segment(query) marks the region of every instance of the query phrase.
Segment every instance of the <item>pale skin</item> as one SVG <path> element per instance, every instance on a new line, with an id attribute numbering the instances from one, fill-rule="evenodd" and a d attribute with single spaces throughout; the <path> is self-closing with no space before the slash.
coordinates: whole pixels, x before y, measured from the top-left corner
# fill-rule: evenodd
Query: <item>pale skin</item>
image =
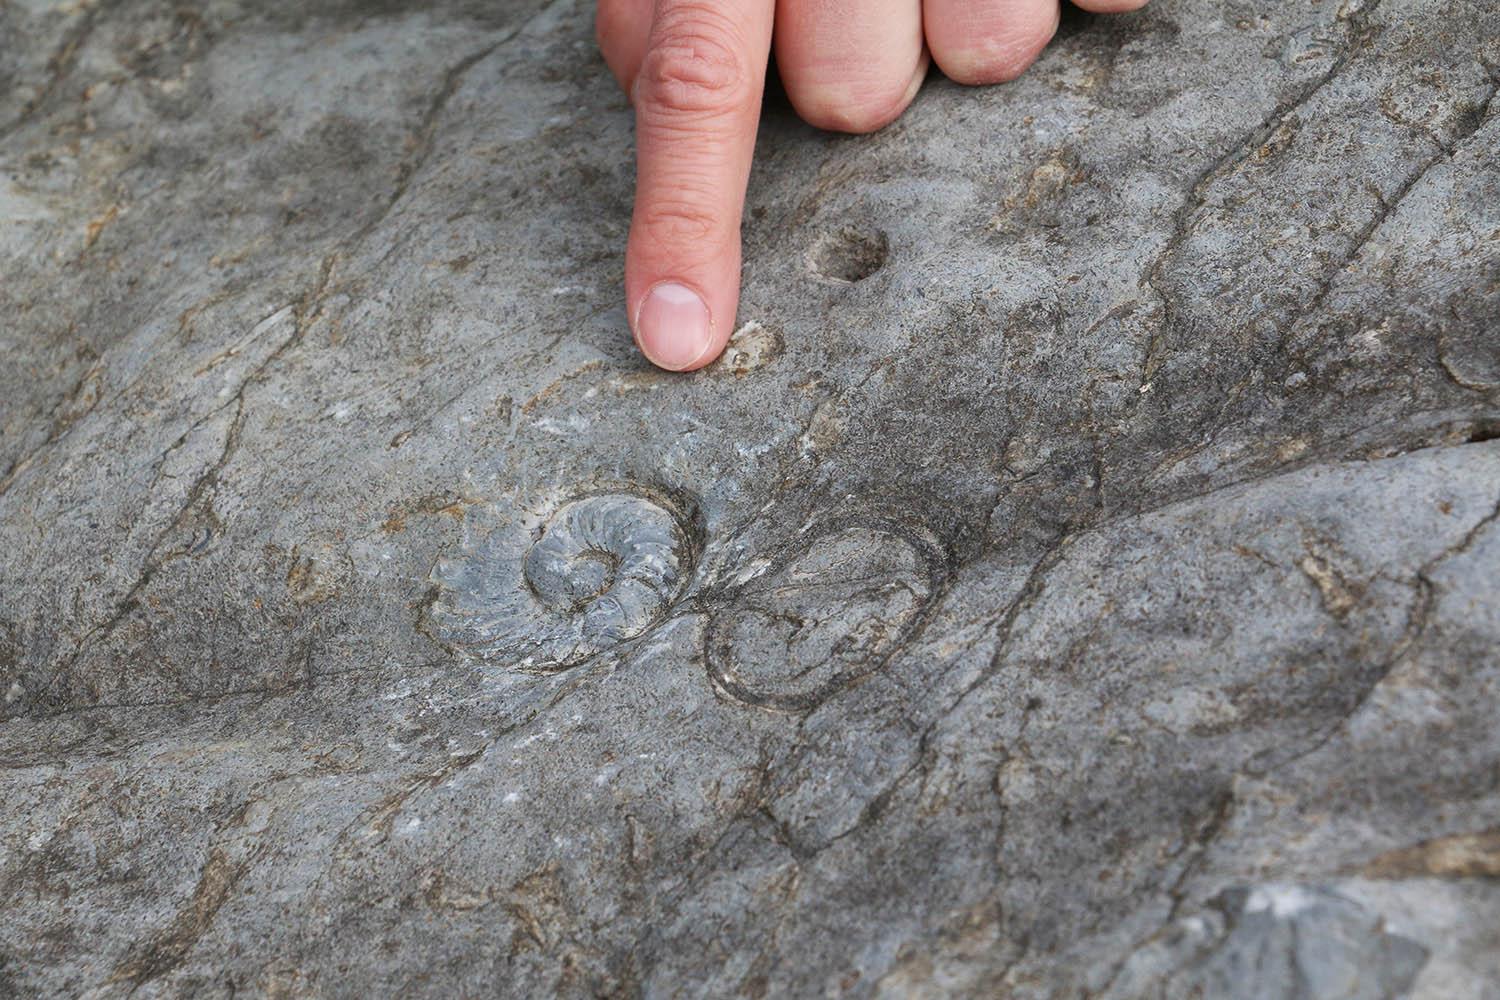
<path id="1" fill-rule="evenodd" d="M 1054 35 L 1060 16 L 1060 0 L 598 0 L 595 29 L 604 58 L 636 108 L 637 186 L 625 267 L 626 312 L 638 347 L 657 367 L 688 372 L 715 361 L 733 332 L 740 288 L 740 226 L 768 61 L 772 51 L 790 101 L 802 119 L 817 127 L 851 133 L 873 133 L 900 116 L 915 97 L 931 62 L 952 80 L 974 86 L 1014 80 L 1037 58 Z M 1095 13 L 1119 13 L 1140 8 L 1147 0 L 1072 0 L 1077 6 Z"/>

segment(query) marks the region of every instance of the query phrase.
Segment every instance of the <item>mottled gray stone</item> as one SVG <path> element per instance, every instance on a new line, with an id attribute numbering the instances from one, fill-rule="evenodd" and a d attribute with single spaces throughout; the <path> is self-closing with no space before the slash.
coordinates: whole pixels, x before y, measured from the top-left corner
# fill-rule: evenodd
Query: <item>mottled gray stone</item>
<path id="1" fill-rule="evenodd" d="M 1465 0 L 1163 1 L 1118 20 L 1069 14 L 1056 43 L 1021 81 L 975 92 L 933 78 L 901 121 L 869 138 L 818 134 L 769 102 L 748 201 L 742 326 L 721 363 L 688 378 L 651 370 L 628 341 L 620 295 L 632 181 L 631 112 L 594 52 L 586 3 L 0 2 L 0 872 L 0 993 L 24 996 L 1176 996 L 1223 987 L 1247 996 L 1500 998 L 1500 43 L 1500 9 Z"/>
<path id="2" fill-rule="evenodd" d="M 1428 955 L 1419 944 L 1388 931 L 1382 920 L 1338 894 L 1307 887 L 1267 885 L 1250 891 L 1236 890 L 1215 901 L 1220 911 L 1180 919 L 1132 957 L 1106 995 L 1118 997 L 1220 997 L 1241 1000 L 1268 997 L 1304 998 L 1310 1000 L 1388 1000 L 1405 996 Z"/>

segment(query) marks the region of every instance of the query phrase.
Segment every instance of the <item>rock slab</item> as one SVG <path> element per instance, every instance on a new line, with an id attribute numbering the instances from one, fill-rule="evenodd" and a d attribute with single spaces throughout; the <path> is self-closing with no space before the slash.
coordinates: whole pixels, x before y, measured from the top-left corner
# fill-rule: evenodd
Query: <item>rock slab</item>
<path id="1" fill-rule="evenodd" d="M 511 996 L 1500 997 L 1500 8 L 1465 0 L 1163 1 L 1119 19 L 1070 14 L 1045 57 L 1017 83 L 972 91 L 932 78 L 900 122 L 868 138 L 818 134 L 769 101 L 748 202 L 742 325 L 721 362 L 689 378 L 652 371 L 631 347 L 619 299 L 633 174 L 631 112 L 594 52 L 586 3 L 9 0 L 0 7 L 0 995 L 25 996 Z"/>

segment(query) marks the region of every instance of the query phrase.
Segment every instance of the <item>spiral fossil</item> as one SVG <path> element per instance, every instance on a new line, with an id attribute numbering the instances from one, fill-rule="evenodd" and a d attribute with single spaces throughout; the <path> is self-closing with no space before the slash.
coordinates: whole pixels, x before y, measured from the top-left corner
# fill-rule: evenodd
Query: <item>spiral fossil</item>
<path id="1" fill-rule="evenodd" d="M 946 567 L 938 544 L 925 533 L 895 522 L 878 522 L 828 525 L 740 586 L 710 617 L 706 630 L 705 654 L 710 680 L 721 693 L 744 705 L 780 712 L 804 712 L 881 668 L 920 631 L 946 581 Z"/>
<path id="2" fill-rule="evenodd" d="M 580 497 L 558 507 L 536 536 L 517 525 L 497 529 L 455 557 L 439 560 L 432 575 L 440 590 L 429 613 L 437 637 L 480 658 L 530 672 L 555 672 L 582 662 L 620 642 L 639 636 L 659 621 L 680 592 L 692 568 L 692 547 L 681 516 L 664 505 L 632 492 L 611 492 Z"/>

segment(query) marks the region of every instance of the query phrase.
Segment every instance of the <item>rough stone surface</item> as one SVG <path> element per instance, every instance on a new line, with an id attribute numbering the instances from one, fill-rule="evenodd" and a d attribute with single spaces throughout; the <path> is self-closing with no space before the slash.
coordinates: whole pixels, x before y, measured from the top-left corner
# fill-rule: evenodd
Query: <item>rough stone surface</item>
<path id="1" fill-rule="evenodd" d="M 630 111 L 596 56 L 584 2 L 0 1 L 0 994 L 23 996 L 1008 996 L 1500 997 L 1500 7 L 1487 0 L 1162 0 L 1119 20 L 1070 15 L 1049 53 L 1018 83 L 972 92 L 934 78 L 897 125 L 863 139 L 815 134 L 773 99 L 764 120 L 747 219 L 743 327 L 722 363 L 689 378 L 651 371 L 629 344 L 619 295 L 632 180 Z"/>

